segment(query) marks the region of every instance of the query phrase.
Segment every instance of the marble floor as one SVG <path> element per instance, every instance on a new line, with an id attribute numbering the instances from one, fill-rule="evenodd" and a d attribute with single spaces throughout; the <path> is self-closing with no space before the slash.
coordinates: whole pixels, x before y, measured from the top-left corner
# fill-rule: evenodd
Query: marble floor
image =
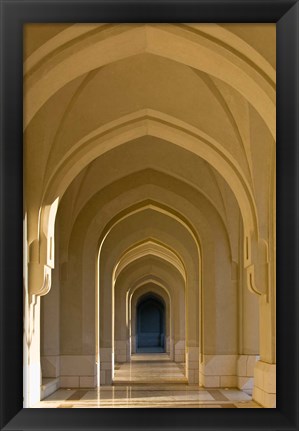
<path id="1" fill-rule="evenodd" d="M 187 380 L 185 376 L 185 368 L 184 364 L 178 364 L 170 360 L 169 356 L 165 353 L 140 353 L 131 355 L 131 363 L 115 364 L 114 383 L 117 384 L 133 384 L 149 383 L 153 384 L 172 383 L 187 383 Z"/>
<path id="2" fill-rule="evenodd" d="M 164 353 L 139 353 L 132 356 L 131 363 L 121 364 L 116 364 L 113 386 L 104 386 L 94 389 L 79 389 L 61 388 L 34 406 L 36 408 L 262 408 L 253 401 L 250 395 L 237 389 L 202 388 L 196 385 L 188 385 L 185 376 L 185 367 L 170 360 L 169 356 Z"/>
<path id="3" fill-rule="evenodd" d="M 181 384 L 169 385 L 148 385 L 100 387 L 100 389 L 60 389 L 33 407 L 38 408 L 261 408 L 258 404 L 252 401 L 251 397 L 245 393 L 236 389 L 207 389 L 194 386 Z"/>

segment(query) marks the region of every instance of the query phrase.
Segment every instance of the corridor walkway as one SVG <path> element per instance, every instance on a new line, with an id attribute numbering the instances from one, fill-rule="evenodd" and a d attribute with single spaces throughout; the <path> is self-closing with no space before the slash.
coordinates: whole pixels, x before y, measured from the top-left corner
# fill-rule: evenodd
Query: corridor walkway
<path id="1" fill-rule="evenodd" d="M 162 385 L 149 385 L 111 386 L 102 387 L 99 389 L 60 389 L 33 407 L 38 408 L 261 408 L 258 404 L 252 401 L 250 396 L 243 392 L 236 389 L 207 389 L 181 384 L 170 385 L 166 384 Z"/>
<path id="2" fill-rule="evenodd" d="M 165 353 L 138 353 L 132 355 L 130 363 L 116 364 L 115 368 L 114 383 L 117 384 L 136 384 L 149 383 L 153 384 L 174 383 L 187 383 L 187 380 L 185 376 L 185 367 L 170 360 L 169 356 Z"/>
<path id="3" fill-rule="evenodd" d="M 251 396 L 237 389 L 211 389 L 201 388 L 195 385 L 188 385 L 184 373 L 184 366 L 174 363 L 166 353 L 146 354 L 132 354 L 131 363 L 115 364 L 114 386 L 103 386 L 98 389 L 75 389 L 61 388 L 33 407 L 40 408 L 160 408 L 261 408 L 258 404 L 252 401 Z"/>

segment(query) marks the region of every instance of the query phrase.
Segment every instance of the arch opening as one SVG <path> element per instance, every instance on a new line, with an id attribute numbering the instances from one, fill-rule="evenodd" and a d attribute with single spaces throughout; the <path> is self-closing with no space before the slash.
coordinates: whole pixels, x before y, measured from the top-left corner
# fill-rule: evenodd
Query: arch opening
<path id="1" fill-rule="evenodd" d="M 78 39 L 74 27 L 40 47 L 25 66 L 26 186 L 24 244 L 25 255 L 24 266 L 25 307 L 24 316 L 24 365 L 25 371 L 24 406 L 32 406 L 47 393 L 46 380 L 62 388 L 93 388 L 100 395 L 102 386 L 152 382 L 152 369 L 160 368 L 159 382 L 169 383 L 165 369 L 177 366 L 177 382 L 209 388 L 236 388 L 253 393 L 253 398 L 273 404 L 276 390 L 265 386 L 276 369 L 275 346 L 275 215 L 273 211 L 275 199 L 275 145 L 275 72 L 258 55 L 254 39 L 242 29 L 242 40 L 220 26 L 160 26 L 139 24 L 121 29 L 117 26 L 93 28 L 91 34 Z M 148 374 L 144 375 L 144 364 L 150 361 Z M 80 42 L 74 51 L 73 43 Z"/>
<path id="2" fill-rule="evenodd" d="M 137 353 L 158 353 L 165 352 L 165 323 L 166 319 L 165 306 L 163 299 L 159 297 L 155 294 L 150 292 L 142 296 L 139 300 L 136 307 L 137 308 L 136 312 L 137 316 L 136 323 L 137 326 L 136 331 L 137 338 L 136 347 Z"/>

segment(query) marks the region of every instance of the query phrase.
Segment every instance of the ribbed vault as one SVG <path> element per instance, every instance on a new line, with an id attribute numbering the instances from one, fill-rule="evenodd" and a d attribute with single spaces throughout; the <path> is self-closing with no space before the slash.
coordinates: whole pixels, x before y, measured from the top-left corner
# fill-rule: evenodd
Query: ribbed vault
<path id="1" fill-rule="evenodd" d="M 29 322 L 34 311 L 41 320 L 41 328 L 34 328 L 33 341 L 24 353 L 33 363 L 28 365 L 29 405 L 40 384 L 39 364 L 41 360 L 42 377 L 58 378 L 60 386 L 85 387 L 113 384 L 115 364 L 129 361 L 136 350 L 138 304 L 143 297 L 159 297 L 165 308 L 165 352 L 184 369 L 188 383 L 210 387 L 253 387 L 253 370 L 258 354 L 264 364 L 275 364 L 275 213 L 275 31 L 265 27 L 265 48 L 248 28 L 226 24 L 108 24 L 81 24 L 26 27 L 25 40 L 24 85 L 25 247 L 28 264 L 24 278 L 27 303 L 25 317 Z"/>

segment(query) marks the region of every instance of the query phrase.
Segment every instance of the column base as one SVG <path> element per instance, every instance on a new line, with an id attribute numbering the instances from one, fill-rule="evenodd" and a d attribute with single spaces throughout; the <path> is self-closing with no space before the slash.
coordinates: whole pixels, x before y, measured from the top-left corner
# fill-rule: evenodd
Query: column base
<path id="1" fill-rule="evenodd" d="M 259 359 L 259 355 L 240 355 L 237 360 L 237 386 L 240 390 L 249 391 L 252 393 L 254 382 L 254 368 L 256 363 Z"/>
<path id="2" fill-rule="evenodd" d="M 199 370 L 199 383 L 203 386 L 209 388 L 213 388 L 217 387 L 221 388 L 228 387 L 237 387 L 237 377 L 236 373 L 237 355 L 203 355 L 203 361 L 200 365 Z"/>
<path id="3" fill-rule="evenodd" d="M 182 363 L 185 362 L 185 341 L 181 340 L 174 343 L 174 361 L 178 363 Z"/>
<path id="4" fill-rule="evenodd" d="M 260 404 L 266 408 L 276 408 L 276 364 L 269 364 L 265 362 L 259 361 L 255 364 L 254 373 L 254 381 L 253 396 L 253 400 Z"/>
<path id="5" fill-rule="evenodd" d="M 60 379 L 58 378 L 46 378 L 42 380 L 41 388 L 41 392 L 40 399 L 42 400 L 55 392 L 60 388 Z"/>
<path id="6" fill-rule="evenodd" d="M 127 362 L 127 341 L 125 340 L 115 340 L 114 344 L 115 354 L 115 362 L 119 363 L 123 363 Z"/>
<path id="7" fill-rule="evenodd" d="M 40 401 L 41 391 L 41 370 L 40 363 L 36 361 L 36 363 L 28 365 L 23 368 L 23 401 L 24 399 L 23 408 L 32 407 Z"/>
<path id="8" fill-rule="evenodd" d="M 48 355 L 46 356 L 41 356 L 41 361 L 42 377 L 47 379 L 52 378 L 56 378 L 60 376 L 60 355 Z"/>
<path id="9" fill-rule="evenodd" d="M 60 387 L 65 388 L 92 388 L 96 386 L 96 369 L 97 371 L 96 356 L 94 355 L 60 355 Z"/>
<path id="10" fill-rule="evenodd" d="M 189 385 L 190 384 L 198 384 L 199 382 L 199 348 L 197 347 L 188 347 L 186 357 L 186 372 Z"/>
<path id="11" fill-rule="evenodd" d="M 114 354 L 112 350 L 112 348 L 101 348 L 100 351 L 100 385 L 103 386 L 111 386 L 113 382 L 114 372 Z"/>

